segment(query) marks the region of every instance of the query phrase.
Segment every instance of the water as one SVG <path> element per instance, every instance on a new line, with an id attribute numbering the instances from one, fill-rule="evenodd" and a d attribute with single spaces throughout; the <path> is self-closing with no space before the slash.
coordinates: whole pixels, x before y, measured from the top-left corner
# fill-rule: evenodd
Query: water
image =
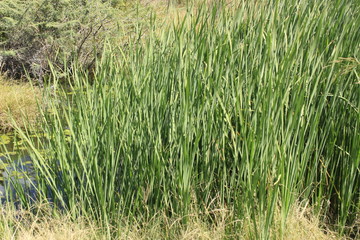
<path id="1" fill-rule="evenodd" d="M 35 199 L 35 185 L 34 172 L 32 163 L 31 159 L 23 145 L 22 140 L 11 134 L 5 135 L 0 135 L 0 201 L 3 205 L 9 198 L 17 200 L 16 188 L 20 186 L 27 191 L 26 195 L 32 199 Z"/>

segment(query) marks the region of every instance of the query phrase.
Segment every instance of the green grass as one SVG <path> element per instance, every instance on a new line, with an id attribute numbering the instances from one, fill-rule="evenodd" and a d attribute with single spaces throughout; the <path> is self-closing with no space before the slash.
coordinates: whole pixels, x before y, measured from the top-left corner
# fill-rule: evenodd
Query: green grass
<path id="1" fill-rule="evenodd" d="M 107 46 L 91 77 L 76 66 L 66 77 L 75 93 L 64 101 L 55 95 L 49 102 L 51 108 L 56 110 L 51 113 L 43 112 L 43 129 L 51 138 L 42 145 L 53 153 L 46 157 L 39 152 L 26 131 L 18 130 L 29 146 L 37 173 L 39 193 L 45 198 L 51 195 L 56 203 L 75 216 L 84 215 L 92 217 L 105 225 L 115 223 L 124 216 L 146 221 L 161 210 L 169 217 L 186 216 L 194 205 L 200 211 L 224 208 L 232 210 L 234 222 L 227 227 L 228 234 L 235 232 L 248 220 L 252 225 L 251 239 L 268 239 L 273 225 L 275 210 L 280 209 L 281 231 L 285 231 L 288 213 L 294 205 L 311 206 L 319 216 L 323 216 L 323 224 L 329 224 L 342 234 L 356 234 L 356 228 L 351 228 L 359 221 L 360 195 L 360 120 L 359 60 L 360 56 L 360 10 L 357 1 L 273 1 L 263 3 L 255 1 L 241 1 L 236 7 L 224 8 L 219 4 L 211 8 L 203 7 L 185 17 L 182 23 L 170 27 L 159 34 L 150 32 L 145 43 L 131 42 L 126 49 Z M 61 89 L 54 74 L 53 79 L 56 89 Z M 23 204 L 30 204 L 23 195 Z M 209 214 L 208 222 L 213 220 Z"/>

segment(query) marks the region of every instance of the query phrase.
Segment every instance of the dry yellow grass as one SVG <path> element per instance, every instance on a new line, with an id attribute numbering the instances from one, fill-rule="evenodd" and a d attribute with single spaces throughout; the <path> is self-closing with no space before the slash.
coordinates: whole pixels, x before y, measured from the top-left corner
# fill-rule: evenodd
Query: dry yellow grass
<path id="1" fill-rule="evenodd" d="M 237 239 L 254 239 L 254 233 L 253 224 L 245 221 L 241 220 L 243 227 L 237 230 L 235 234 L 229 235 L 226 231 L 227 224 L 231 224 L 232 212 L 227 210 L 222 209 L 212 212 L 212 217 L 216 216 L 215 224 L 205 223 L 199 214 L 193 214 L 189 216 L 187 225 L 181 225 L 181 219 L 169 219 L 161 215 L 155 216 L 150 222 L 146 223 L 137 224 L 133 222 L 123 221 L 116 226 L 105 229 L 98 227 L 95 224 L 80 218 L 73 222 L 69 216 L 61 215 L 57 217 L 51 216 L 52 211 L 46 207 L 42 207 L 35 213 L 31 213 L 24 211 L 15 211 L 9 208 L 2 209 L 0 216 L 0 239 L 29 240 L 95 240 L 110 239 L 108 233 L 110 228 L 113 234 L 111 239 L 124 239 L 139 240 L 162 239 L 178 239 L 185 240 L 200 239 L 204 240 Z M 285 227 L 281 231 L 281 216 L 277 210 L 270 234 L 270 239 L 297 240 L 338 240 L 343 239 L 336 234 L 330 231 L 320 228 L 318 219 L 310 213 L 308 209 L 302 209 L 298 207 L 292 211 L 288 217 Z"/>
<path id="2" fill-rule="evenodd" d="M 282 220 L 280 210 L 276 208 L 274 215 L 274 222 L 271 231 L 271 239 L 297 240 L 337 240 L 344 239 L 336 234 L 329 229 L 323 226 L 318 217 L 315 216 L 309 208 L 302 208 L 298 206 L 294 206 L 290 212 L 286 220 L 285 225 L 282 230 Z"/>
<path id="3" fill-rule="evenodd" d="M 4 132 L 13 129 L 13 119 L 19 127 L 22 127 L 26 121 L 33 122 L 35 121 L 38 113 L 38 109 L 37 102 L 41 95 L 39 90 L 32 86 L 28 83 L 14 83 L 14 81 L 7 81 L 0 75 L 0 131 Z"/>
<path id="4" fill-rule="evenodd" d="M 183 22 L 186 16 L 195 15 L 202 7 L 205 3 L 209 8 L 218 0 L 192 0 L 188 1 L 180 0 L 181 1 L 172 0 L 170 5 L 168 0 L 140 0 L 141 5 L 145 7 L 149 11 L 155 13 L 156 17 L 156 28 L 154 33 L 158 36 L 162 34 L 164 29 L 177 25 Z M 229 9 L 233 9 L 239 1 L 233 0 L 225 0 L 226 5 Z M 188 17 L 187 20 L 191 20 Z M 191 14 L 189 15 L 188 14 L 191 12 Z"/>
<path id="5" fill-rule="evenodd" d="M 8 207 L 4 207 L 0 216 L 0 239 L 7 240 L 13 239 L 16 240 L 79 240 L 89 240 L 106 239 L 100 233 L 100 231 L 89 224 L 84 220 L 80 219 L 75 222 L 70 220 L 69 216 L 54 217 L 49 215 L 52 213 L 51 209 L 46 207 L 36 213 L 20 210 L 14 210 Z"/>

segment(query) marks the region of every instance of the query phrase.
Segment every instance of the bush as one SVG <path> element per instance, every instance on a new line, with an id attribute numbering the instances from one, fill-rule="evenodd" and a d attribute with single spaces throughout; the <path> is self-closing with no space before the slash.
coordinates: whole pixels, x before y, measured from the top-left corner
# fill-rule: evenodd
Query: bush
<path id="1" fill-rule="evenodd" d="M 49 60 L 62 70 L 66 63 L 76 58 L 81 62 L 84 67 L 89 67 L 93 62 L 95 56 L 100 50 L 97 46 L 103 46 L 102 42 L 114 30 L 116 26 L 113 22 L 113 14 L 112 1 L 91 0 L 89 1 L 67 0 L 4 0 L 0 2 L 0 64 L 1 70 L 7 72 L 14 77 L 21 77 L 26 71 L 33 77 L 37 78 L 42 85 L 43 77 L 49 70 Z"/>

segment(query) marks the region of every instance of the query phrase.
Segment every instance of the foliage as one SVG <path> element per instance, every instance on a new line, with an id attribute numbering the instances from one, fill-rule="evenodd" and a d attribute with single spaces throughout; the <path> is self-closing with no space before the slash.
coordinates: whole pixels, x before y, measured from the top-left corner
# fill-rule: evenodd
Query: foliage
<path id="1" fill-rule="evenodd" d="M 360 139 L 359 42 L 360 8 L 356 1 L 291 0 L 287 1 L 272 0 L 264 2 L 247 1 L 227 9 L 219 4 L 210 8 L 204 7 L 188 14 L 181 23 L 159 33 L 151 33 L 145 43 L 130 43 L 127 49 L 115 49 L 107 46 L 91 77 L 75 66 L 67 76 L 75 93 L 65 100 L 55 96 L 50 103 L 56 111 L 49 114 L 43 113 L 43 127 L 50 140 L 42 143 L 44 149 L 51 149 L 54 153 L 45 158 L 38 150 L 27 132 L 19 130 L 22 137 L 27 141 L 37 173 L 40 201 L 51 196 L 55 205 L 76 215 L 88 215 L 106 224 L 117 220 L 118 216 L 140 216 L 148 219 L 161 210 L 168 216 L 188 216 L 194 203 L 200 211 L 215 211 L 219 205 L 234 212 L 232 230 L 240 229 L 244 221 L 250 220 L 255 231 L 248 239 L 269 239 L 276 209 L 280 208 L 280 232 L 284 233 L 289 210 L 297 203 L 310 206 L 327 222 L 336 225 L 340 233 L 356 234 L 356 228 L 350 228 L 357 222 L 360 205 Z M 54 88 L 61 90 L 57 82 L 59 77 L 53 73 Z M 21 195 L 24 206 L 31 202 L 25 195 Z"/>
<path id="2" fill-rule="evenodd" d="M 43 75 L 49 71 L 48 61 L 50 61 L 58 67 L 63 68 L 63 64 L 75 59 L 78 59 L 85 67 L 89 67 L 108 33 L 112 32 L 115 24 L 109 24 L 112 17 L 113 9 L 108 2 L 97 0 L 86 1 L 70 0 L 2 0 L 0 3 L 0 62 L 3 71 L 8 71 L 11 75 L 19 77 L 24 74 L 24 70 L 28 71 L 32 76 L 38 78 L 41 82 Z"/>

